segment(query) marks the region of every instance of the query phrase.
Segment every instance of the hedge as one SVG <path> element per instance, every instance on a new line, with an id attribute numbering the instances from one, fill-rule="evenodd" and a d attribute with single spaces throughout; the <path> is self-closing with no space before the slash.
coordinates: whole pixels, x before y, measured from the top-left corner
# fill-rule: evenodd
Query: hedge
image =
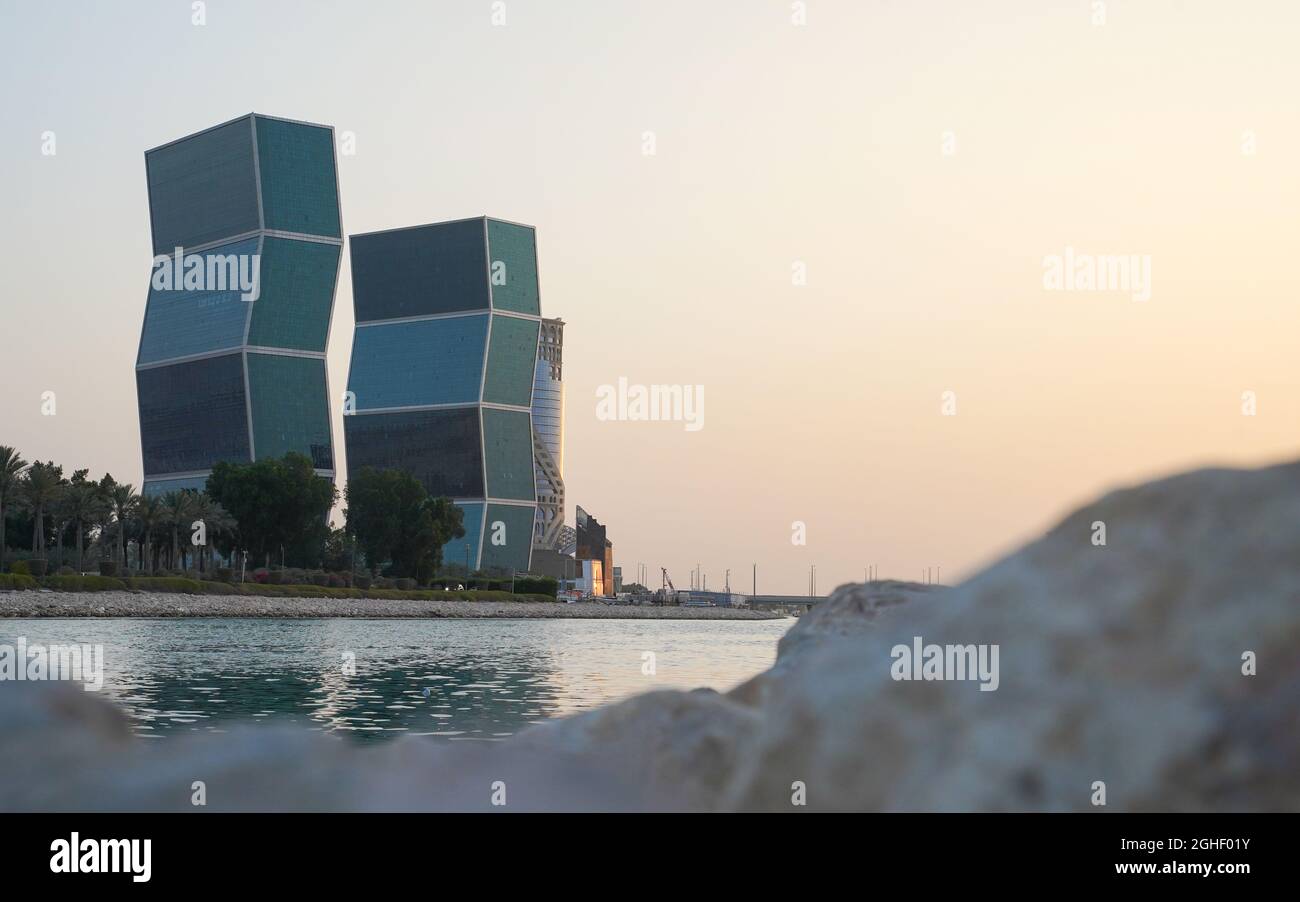
<path id="1" fill-rule="evenodd" d="M 45 588 L 54 590 L 80 592 L 111 591 L 123 591 L 127 589 L 127 585 L 121 579 L 92 575 L 56 575 L 43 577 L 40 581 L 40 585 Z"/>
<path id="2" fill-rule="evenodd" d="M 327 587 L 316 585 L 280 585 L 251 583 L 229 583 L 207 580 L 195 580 L 182 577 L 131 577 L 123 579 L 93 575 L 79 576 L 48 576 L 39 580 L 19 574 L 0 575 L 0 589 L 31 589 L 44 588 L 66 592 L 135 591 L 200 595 L 239 595 L 261 597 L 318 598 L 337 598 L 434 601 L 438 600 L 555 602 L 556 598 L 544 594 L 497 591 L 446 591 L 431 589 L 404 590 L 376 588 L 366 589 Z"/>

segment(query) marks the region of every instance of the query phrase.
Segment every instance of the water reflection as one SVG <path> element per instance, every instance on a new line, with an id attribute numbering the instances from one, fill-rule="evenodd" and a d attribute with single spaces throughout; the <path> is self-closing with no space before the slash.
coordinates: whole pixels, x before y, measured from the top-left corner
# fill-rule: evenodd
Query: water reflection
<path id="1" fill-rule="evenodd" d="M 105 693 L 126 708 L 138 733 L 158 738 L 183 731 L 222 731 L 236 721 L 295 723 L 371 741 L 403 732 L 453 739 L 493 739 L 508 736 L 527 725 L 653 689 L 707 686 L 724 691 L 772 664 L 777 640 L 792 621 L 322 620 L 156 620 L 114 619 L 106 620 L 7 620 L 0 623 L 3 642 L 25 635 L 30 643 L 99 643 L 105 647 Z M 655 674 L 646 675 L 646 652 L 654 653 Z"/>

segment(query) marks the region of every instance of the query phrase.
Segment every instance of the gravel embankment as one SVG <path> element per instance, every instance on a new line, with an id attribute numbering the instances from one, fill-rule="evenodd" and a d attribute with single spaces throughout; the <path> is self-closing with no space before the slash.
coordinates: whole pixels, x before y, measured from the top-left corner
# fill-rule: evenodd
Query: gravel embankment
<path id="1" fill-rule="evenodd" d="M 742 609 L 626 606 L 587 602 L 581 603 L 500 602 L 451 600 L 441 601 L 373 599 L 284 598 L 132 592 L 92 592 L 70 593 L 42 590 L 0 592 L 0 617 L 21 618 L 119 617 L 344 618 L 561 618 L 590 619 L 713 619 L 748 620 L 771 619 L 780 615 Z"/>

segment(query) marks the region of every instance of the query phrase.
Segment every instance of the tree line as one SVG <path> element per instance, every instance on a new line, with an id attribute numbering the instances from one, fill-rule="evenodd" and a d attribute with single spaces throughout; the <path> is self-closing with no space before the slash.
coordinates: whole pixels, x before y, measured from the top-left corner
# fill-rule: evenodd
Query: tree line
<path id="1" fill-rule="evenodd" d="M 259 567 L 295 567 L 355 571 L 359 565 L 375 574 L 413 578 L 424 585 L 441 571 L 441 550 L 448 541 L 465 536 L 462 511 L 447 498 L 429 496 L 421 483 L 405 471 L 364 468 L 351 476 L 345 495 L 345 526 L 333 529 L 328 518 L 340 494 L 330 480 L 316 474 L 309 458 L 296 453 L 246 464 L 224 462 L 216 464 L 203 490 L 179 490 L 147 496 L 107 474 L 93 481 L 84 468 L 65 475 L 63 467 L 51 461 L 28 462 L 12 447 L 0 445 L 0 571 L 6 569 L 9 547 L 28 551 L 30 559 L 43 571 L 54 548 L 59 565 L 68 564 L 65 546 L 71 550 L 77 571 L 84 571 L 87 555 L 141 572 L 211 570 L 215 552 L 228 561 Z M 204 544 L 192 544 L 197 531 Z"/>

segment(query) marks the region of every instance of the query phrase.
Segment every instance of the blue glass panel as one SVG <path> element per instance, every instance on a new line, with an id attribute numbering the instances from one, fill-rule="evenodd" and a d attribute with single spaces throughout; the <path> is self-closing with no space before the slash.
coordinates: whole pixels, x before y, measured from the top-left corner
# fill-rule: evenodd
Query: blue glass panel
<path id="1" fill-rule="evenodd" d="M 183 285 L 184 264 L 179 276 L 173 263 L 171 280 L 162 278 L 162 269 L 156 266 L 152 274 L 138 362 L 144 364 L 206 352 L 238 347 L 243 344 L 245 325 L 252 305 L 241 297 L 240 280 L 254 273 L 257 264 L 258 240 L 254 238 L 217 247 L 196 256 L 203 260 L 203 290 L 170 290 L 171 285 Z M 170 286 L 166 291 L 155 288 L 155 281 Z"/>
<path id="2" fill-rule="evenodd" d="M 257 116 L 256 124 L 264 219 L 266 228 L 329 237 L 341 237 L 332 130 L 324 127 Z"/>
<path id="3" fill-rule="evenodd" d="M 260 227 L 250 116 L 148 152 L 146 162 L 154 253 L 171 253 L 176 246 L 190 247 L 252 231 Z"/>
<path id="4" fill-rule="evenodd" d="M 355 330 L 348 389 L 356 395 L 357 410 L 365 410 L 437 404 L 473 403 L 479 399 L 487 326 L 486 314 L 421 321 L 363 326 Z"/>
<path id="5" fill-rule="evenodd" d="M 242 354 L 228 355 L 136 371 L 139 402 L 144 475 L 206 470 L 219 461 L 245 462 L 249 460 L 248 424 Z"/>
<path id="6" fill-rule="evenodd" d="M 366 466 L 382 469 L 395 468 L 404 469 L 421 481 L 431 495 L 453 498 L 484 498 L 478 408 L 469 407 L 392 413 L 348 415 L 343 418 L 348 469 L 354 472 Z"/>
<path id="7" fill-rule="evenodd" d="M 442 559 L 444 564 L 458 564 L 463 567 L 468 557 L 469 572 L 478 569 L 479 542 L 484 514 L 484 503 L 463 503 L 457 505 L 463 512 L 463 526 L 466 534 L 463 538 L 450 540 L 442 549 Z"/>
<path id="8" fill-rule="evenodd" d="M 356 320 L 360 322 L 448 313 L 487 308 L 489 303 L 486 243 L 483 218 L 351 236 L 351 267 Z"/>
<path id="9" fill-rule="evenodd" d="M 157 497 L 173 491 L 189 490 L 202 491 L 206 490 L 207 474 L 199 476 L 160 480 L 145 481 L 143 487 L 142 494 L 148 497 Z"/>

